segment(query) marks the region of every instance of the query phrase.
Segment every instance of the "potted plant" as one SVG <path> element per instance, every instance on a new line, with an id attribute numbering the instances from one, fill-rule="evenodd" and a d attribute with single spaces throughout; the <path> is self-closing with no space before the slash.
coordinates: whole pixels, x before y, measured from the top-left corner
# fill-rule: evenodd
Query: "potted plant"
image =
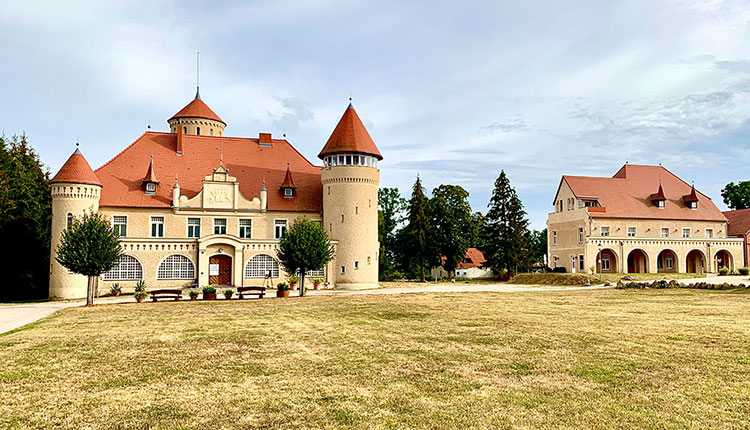
<path id="1" fill-rule="evenodd" d="M 321 285 L 323 281 L 324 280 L 320 278 L 316 278 L 314 279 L 313 280 L 313 284 L 314 290 L 319 290 Z"/>
<path id="2" fill-rule="evenodd" d="M 203 300 L 216 300 L 216 288 L 212 286 L 206 286 L 202 288 L 203 298 Z"/>
<path id="3" fill-rule="evenodd" d="M 135 288 L 134 297 L 138 303 L 142 303 L 147 296 L 146 288 L 146 284 L 144 280 L 140 280 L 136 283 Z"/>
<path id="4" fill-rule="evenodd" d="M 196 290 L 190 290 L 188 294 L 189 294 L 191 301 L 196 301 L 199 294 L 200 293 Z"/>
<path id="5" fill-rule="evenodd" d="M 290 293 L 290 287 L 288 284 L 284 283 L 279 283 L 277 286 L 277 297 L 289 297 Z"/>
<path id="6" fill-rule="evenodd" d="M 225 297 L 226 300 L 231 300 L 231 298 L 234 292 L 232 289 L 226 289 L 223 293 Z"/>
<path id="7" fill-rule="evenodd" d="M 719 276 L 727 276 L 729 273 L 729 268 L 725 266 L 719 269 Z"/>
<path id="8" fill-rule="evenodd" d="M 110 292 L 112 296 L 120 296 L 121 292 L 121 287 L 119 283 L 113 283 L 110 287 Z"/>
<path id="9" fill-rule="evenodd" d="M 291 275 L 289 278 L 289 285 L 291 289 L 296 291 L 298 282 L 299 282 L 300 278 L 299 276 L 295 275 Z"/>

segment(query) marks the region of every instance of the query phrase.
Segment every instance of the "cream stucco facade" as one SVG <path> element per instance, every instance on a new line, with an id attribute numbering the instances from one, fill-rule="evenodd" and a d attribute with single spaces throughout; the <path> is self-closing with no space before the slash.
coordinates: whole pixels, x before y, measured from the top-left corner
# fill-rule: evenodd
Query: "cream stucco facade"
<path id="1" fill-rule="evenodd" d="M 742 265 L 743 259 L 742 239 L 727 236 L 727 221 L 712 220 L 605 217 L 601 207 L 586 207 L 581 199 L 575 195 L 566 182 L 562 182 L 555 200 L 555 212 L 548 214 L 548 259 L 550 267 L 564 267 L 567 272 L 584 272 L 650 273 L 667 272 L 692 273 L 717 272 L 719 268 L 725 266 L 732 270 Z"/>

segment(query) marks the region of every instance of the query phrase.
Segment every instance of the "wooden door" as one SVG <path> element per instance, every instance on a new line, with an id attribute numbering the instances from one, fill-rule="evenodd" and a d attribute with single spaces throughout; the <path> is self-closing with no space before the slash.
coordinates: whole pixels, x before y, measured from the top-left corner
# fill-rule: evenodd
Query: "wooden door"
<path id="1" fill-rule="evenodd" d="M 224 255 L 217 255 L 209 258 L 209 284 L 214 285 L 231 285 L 231 257 Z"/>

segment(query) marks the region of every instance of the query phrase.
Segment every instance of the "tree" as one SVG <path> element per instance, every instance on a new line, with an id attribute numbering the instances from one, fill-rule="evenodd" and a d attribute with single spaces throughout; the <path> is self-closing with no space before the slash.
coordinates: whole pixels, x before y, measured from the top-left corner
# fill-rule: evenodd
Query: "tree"
<path id="1" fill-rule="evenodd" d="M 379 272 L 382 279 L 386 279 L 391 276 L 395 269 L 398 244 L 397 239 L 397 230 L 398 226 L 404 219 L 403 213 L 407 205 L 407 201 L 400 194 L 398 188 L 380 188 L 378 194 L 379 213 L 378 224 L 378 228 L 380 245 Z"/>
<path id="2" fill-rule="evenodd" d="M 528 221 L 522 204 L 505 173 L 502 171 L 496 180 L 492 196 L 488 205 L 489 209 L 486 218 L 486 240 L 484 252 L 488 264 L 496 274 L 506 270 L 511 273 L 517 273 L 518 269 L 528 266 L 529 257 L 528 242 L 529 237 Z"/>
<path id="3" fill-rule="evenodd" d="M 421 180 L 418 175 L 413 188 L 412 196 L 408 203 L 408 223 L 402 231 L 401 240 L 401 246 L 402 246 L 407 258 L 403 263 L 409 265 L 410 267 L 417 266 L 416 271 L 419 273 L 420 281 L 425 283 L 425 268 L 429 268 L 430 264 L 438 261 L 432 242 L 432 231 L 429 200 L 424 193 L 424 189 L 421 183 Z"/>
<path id="4" fill-rule="evenodd" d="M 540 231 L 538 230 L 533 230 L 530 235 L 530 240 L 529 244 L 531 263 L 544 263 L 544 258 L 547 253 L 547 230 L 546 228 Z"/>
<path id="5" fill-rule="evenodd" d="M 484 249 L 484 241 L 486 234 L 485 232 L 486 228 L 486 222 L 484 214 L 477 211 L 472 214 L 469 228 L 467 235 L 469 242 L 469 247 L 480 249 Z"/>
<path id="6" fill-rule="evenodd" d="M 122 254 L 122 250 L 119 244 L 119 238 L 109 221 L 102 215 L 93 211 L 85 212 L 81 217 L 74 217 L 72 225 L 64 231 L 57 252 L 56 260 L 63 266 L 72 272 L 88 276 L 87 299 L 87 305 L 93 305 L 95 280 L 103 273 L 113 268 L 117 263 Z"/>
<path id="7" fill-rule="evenodd" d="M 279 250 L 277 255 L 285 271 L 290 274 L 299 273 L 301 278 L 300 287 L 300 296 L 304 295 L 306 273 L 311 270 L 321 270 L 333 258 L 334 252 L 329 237 L 320 223 L 303 217 L 297 219 L 282 236 L 279 241 Z"/>
<path id="8" fill-rule="evenodd" d="M 456 185 L 441 185 L 433 190 L 433 196 L 430 202 L 432 219 L 435 230 L 435 245 L 440 254 L 444 257 L 443 267 L 448 273 L 452 280 L 455 276 L 455 270 L 458 264 L 463 260 L 470 245 L 470 231 L 472 224 L 472 214 L 470 205 L 468 201 L 469 193 L 461 187 Z"/>
<path id="9" fill-rule="evenodd" d="M 750 181 L 741 181 L 736 184 L 731 182 L 722 189 L 721 194 L 724 202 L 730 209 L 735 210 L 750 208 Z"/>
<path id="10" fill-rule="evenodd" d="M 51 202 L 49 183 L 49 175 L 36 153 L 28 144 L 26 136 L 8 138 L 0 137 L 0 241 L 3 245 L 0 255 L 0 269 L 3 275 L 3 281 L 0 285 L 0 300 L 22 299 L 47 297 L 49 290 L 50 236 Z"/>

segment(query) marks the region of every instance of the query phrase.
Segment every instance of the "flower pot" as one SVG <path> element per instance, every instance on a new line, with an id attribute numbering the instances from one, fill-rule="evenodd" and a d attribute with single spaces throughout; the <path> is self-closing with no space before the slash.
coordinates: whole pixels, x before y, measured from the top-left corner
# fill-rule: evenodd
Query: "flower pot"
<path id="1" fill-rule="evenodd" d="M 292 282 L 291 284 L 290 282 L 290 289 L 292 290 L 296 290 L 297 288 L 297 284 L 296 282 Z"/>
<path id="2" fill-rule="evenodd" d="M 115 291 L 113 295 L 115 296 L 119 296 L 121 295 L 121 291 Z"/>
<path id="3" fill-rule="evenodd" d="M 136 300 L 139 303 L 143 303 L 145 298 L 143 297 L 137 297 Z"/>
<path id="4" fill-rule="evenodd" d="M 193 301 L 197 301 L 197 296 L 190 296 L 190 300 Z"/>
<path id="5" fill-rule="evenodd" d="M 313 285 L 314 289 L 315 290 L 320 290 L 320 284 L 316 283 Z"/>
<path id="6" fill-rule="evenodd" d="M 231 300 L 231 297 L 233 296 L 229 295 L 225 295 L 225 300 Z"/>
<path id="7" fill-rule="evenodd" d="M 277 291 L 277 297 L 289 297 L 290 293 L 289 289 L 284 291 Z"/>
<path id="8" fill-rule="evenodd" d="M 216 293 L 203 293 L 203 300 L 216 300 Z"/>

